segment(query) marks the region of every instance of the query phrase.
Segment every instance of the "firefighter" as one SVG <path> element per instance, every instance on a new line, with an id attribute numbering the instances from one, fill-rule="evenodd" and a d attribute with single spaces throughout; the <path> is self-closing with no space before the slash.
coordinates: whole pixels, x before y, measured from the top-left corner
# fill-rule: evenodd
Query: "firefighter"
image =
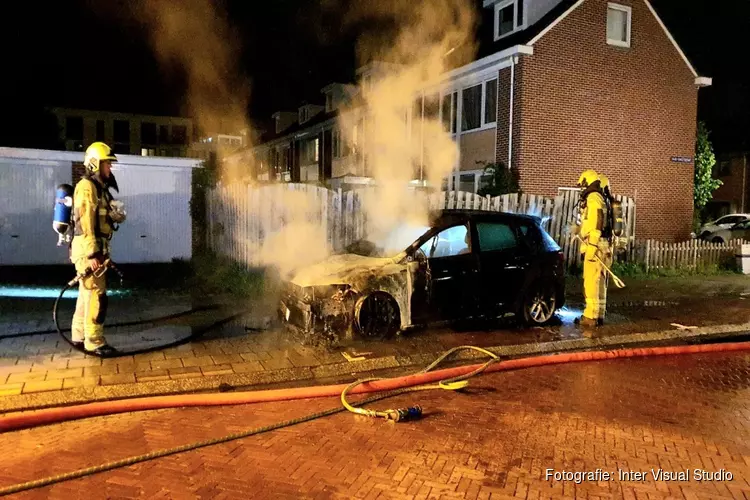
<path id="1" fill-rule="evenodd" d="M 73 198 L 73 213 L 74 235 L 71 245 L 70 257 L 79 276 L 91 270 L 89 275 L 79 281 L 79 292 L 72 324 L 72 341 L 93 354 L 105 356 L 115 353 L 114 349 L 106 343 L 103 333 L 103 325 L 107 310 L 108 298 L 106 294 L 105 261 L 110 256 L 110 241 L 118 223 L 124 222 L 125 214 L 118 203 L 114 201 L 109 189 L 118 190 L 110 165 L 118 160 L 110 147 L 101 142 L 95 142 L 87 148 L 84 159 L 85 174 L 76 185 Z"/>
<path id="2" fill-rule="evenodd" d="M 606 234 L 608 225 L 608 205 L 605 199 L 598 174 L 592 170 L 586 170 L 581 175 L 578 182 L 578 186 L 581 190 L 580 201 L 581 219 L 580 236 L 583 241 L 581 252 L 584 257 L 583 269 L 584 291 L 586 306 L 582 316 L 578 321 L 583 326 L 588 327 L 599 326 L 603 324 L 606 308 L 606 298 L 607 276 L 606 271 L 599 259 L 606 264 L 610 263 L 611 253 L 609 242 Z"/>

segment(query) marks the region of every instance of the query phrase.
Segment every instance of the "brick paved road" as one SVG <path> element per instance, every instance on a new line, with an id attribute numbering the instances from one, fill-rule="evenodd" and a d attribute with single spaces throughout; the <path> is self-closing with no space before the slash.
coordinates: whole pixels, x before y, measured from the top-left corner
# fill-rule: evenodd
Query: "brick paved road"
<path id="1" fill-rule="evenodd" d="M 475 381 L 467 395 L 433 391 L 399 396 L 386 404 L 393 407 L 418 402 L 424 406 L 427 415 L 421 422 L 394 424 L 345 413 L 267 434 L 162 459 L 18 495 L 22 498 L 517 498 L 750 498 L 750 355 L 737 353 L 611 361 L 539 368 L 489 375 Z M 257 426 L 337 405 L 332 399 L 238 407 L 168 410 L 79 421 L 0 436 L 3 461 L 0 484 L 5 485 Z M 732 481 L 636 481 L 564 482 L 544 480 L 547 468 L 577 472 L 662 469 L 669 472 L 698 469 L 732 473 Z"/>

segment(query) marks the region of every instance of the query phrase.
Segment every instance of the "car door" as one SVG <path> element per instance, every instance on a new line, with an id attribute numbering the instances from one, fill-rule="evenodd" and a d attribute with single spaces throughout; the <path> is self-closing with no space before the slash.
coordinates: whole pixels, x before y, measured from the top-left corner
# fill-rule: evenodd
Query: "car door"
<path id="1" fill-rule="evenodd" d="M 745 240 L 750 241 L 750 221 L 744 220 L 746 221 L 741 222 L 732 228 L 731 235 L 732 239 L 741 239 Z"/>
<path id="2" fill-rule="evenodd" d="M 526 273 L 530 266 L 532 257 L 519 238 L 518 230 L 512 222 L 494 221 L 477 221 L 476 226 L 478 241 L 480 282 L 482 307 L 487 311 L 508 311 L 517 300 L 523 288 Z"/>
<path id="3" fill-rule="evenodd" d="M 429 315 L 432 320 L 455 320 L 471 315 L 476 309 L 478 280 L 477 279 L 478 269 L 476 256 L 472 251 L 470 227 L 466 224 L 444 228 L 424 243 L 420 248 L 427 258 L 425 262 Z"/>

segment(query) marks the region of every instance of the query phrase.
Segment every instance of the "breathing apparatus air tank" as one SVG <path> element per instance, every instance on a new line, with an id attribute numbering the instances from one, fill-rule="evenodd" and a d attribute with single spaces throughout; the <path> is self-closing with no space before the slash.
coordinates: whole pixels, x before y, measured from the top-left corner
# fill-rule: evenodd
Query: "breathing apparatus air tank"
<path id="1" fill-rule="evenodd" d="M 63 243 L 68 243 L 72 240 L 71 221 L 73 202 L 73 197 L 74 191 L 72 186 L 68 184 L 62 184 L 57 186 L 56 191 L 53 221 L 52 227 L 59 236 L 57 246 L 62 246 Z"/>
<path id="2" fill-rule="evenodd" d="M 618 238 L 622 236 L 624 228 L 622 203 L 620 201 L 612 199 L 611 203 L 612 217 L 612 235 Z"/>

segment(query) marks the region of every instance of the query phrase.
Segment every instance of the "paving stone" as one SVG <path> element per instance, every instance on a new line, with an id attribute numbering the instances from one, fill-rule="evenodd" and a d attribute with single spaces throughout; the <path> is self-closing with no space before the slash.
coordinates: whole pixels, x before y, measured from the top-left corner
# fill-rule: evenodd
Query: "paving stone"
<path id="1" fill-rule="evenodd" d="M 135 374 L 112 374 L 108 375 L 101 375 L 101 385 L 111 385 L 132 383 L 136 382 Z"/>
<path id="2" fill-rule="evenodd" d="M 98 366 L 84 367 L 84 376 L 88 376 L 105 375 L 109 376 L 114 375 L 118 373 L 116 365 L 112 365 L 108 366 Z"/>
<path id="3" fill-rule="evenodd" d="M 280 357 L 275 357 L 277 358 L 265 359 L 260 362 L 265 370 L 277 370 L 283 368 L 290 368 L 294 366 L 289 359 Z"/>
<path id="4" fill-rule="evenodd" d="M 212 355 L 213 362 L 218 365 L 224 364 L 239 363 L 243 362 L 243 358 L 238 354 L 224 354 L 222 355 Z"/>
<path id="5" fill-rule="evenodd" d="M 151 365 L 153 370 L 164 370 L 172 368 L 178 368 L 183 366 L 181 359 L 170 359 L 168 360 L 152 360 Z"/>
<path id="6" fill-rule="evenodd" d="M 4 384 L 0 385 L 0 397 L 7 396 L 16 395 L 21 394 L 21 391 L 24 384 L 22 381 L 18 383 Z"/>
<path id="7" fill-rule="evenodd" d="M 156 370 L 141 372 L 136 373 L 136 380 L 139 382 L 144 382 L 162 380 L 169 380 L 169 375 L 167 369 L 159 369 L 161 370 Z"/>
<path id="8" fill-rule="evenodd" d="M 213 360 L 212 356 L 200 356 L 194 357 L 181 358 L 182 360 L 183 366 L 188 367 L 209 366 L 215 364 Z"/>
<path id="9" fill-rule="evenodd" d="M 82 377 L 84 368 L 70 368 L 72 369 L 56 370 L 51 370 L 47 372 L 46 376 L 46 380 L 66 379 L 67 378 Z"/>
<path id="10" fill-rule="evenodd" d="M 214 375 L 229 374 L 233 373 L 232 365 L 226 364 L 225 365 L 221 365 L 201 366 L 200 368 L 204 375 Z"/>
<path id="11" fill-rule="evenodd" d="M 192 366 L 190 367 L 185 367 L 169 369 L 168 372 L 171 379 L 180 379 L 198 377 L 204 376 L 199 367 Z"/>
<path id="12" fill-rule="evenodd" d="M 36 381 L 43 381 L 46 376 L 46 372 L 29 372 L 25 373 L 10 373 L 7 379 L 7 383 L 25 382 Z"/>
<path id="13" fill-rule="evenodd" d="M 76 377 L 63 380 L 63 389 L 69 389 L 79 387 L 85 387 L 96 386 L 100 384 L 100 376 L 96 376 Z"/>
<path id="14" fill-rule="evenodd" d="M 264 370 L 264 366 L 258 361 L 249 361 L 251 362 L 232 363 L 232 368 L 235 373 L 244 373 L 251 372 L 260 371 Z"/>
<path id="15" fill-rule="evenodd" d="M 73 357 L 68 360 L 68 368 L 78 368 L 95 367 L 102 366 L 102 359 L 90 356 L 77 355 L 81 357 Z"/>
<path id="16" fill-rule="evenodd" d="M 37 381 L 33 381 L 25 382 L 22 391 L 24 393 L 42 392 L 49 391 L 54 391 L 61 390 L 63 386 L 63 379 L 57 379 L 55 380 Z"/>

